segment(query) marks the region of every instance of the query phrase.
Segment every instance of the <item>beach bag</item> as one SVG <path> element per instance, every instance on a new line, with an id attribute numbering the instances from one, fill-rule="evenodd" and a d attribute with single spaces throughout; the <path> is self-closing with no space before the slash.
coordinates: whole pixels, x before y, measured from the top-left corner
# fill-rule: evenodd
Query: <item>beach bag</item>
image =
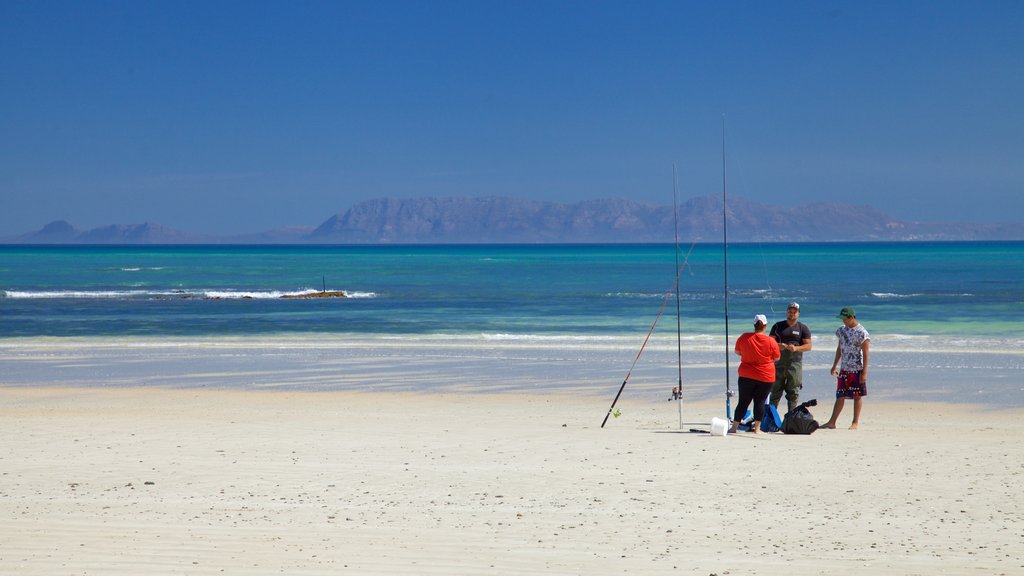
<path id="1" fill-rule="evenodd" d="M 764 432 L 779 432 L 782 428 L 783 420 L 780 416 L 775 406 L 769 403 L 765 407 L 764 415 L 761 422 L 760 430 Z"/>
<path id="2" fill-rule="evenodd" d="M 813 418 L 807 407 L 809 405 L 813 406 L 817 404 L 816 400 L 802 404 L 787 414 L 783 420 L 782 429 L 783 433 L 788 434 L 811 434 L 819 428 L 819 424 Z"/>

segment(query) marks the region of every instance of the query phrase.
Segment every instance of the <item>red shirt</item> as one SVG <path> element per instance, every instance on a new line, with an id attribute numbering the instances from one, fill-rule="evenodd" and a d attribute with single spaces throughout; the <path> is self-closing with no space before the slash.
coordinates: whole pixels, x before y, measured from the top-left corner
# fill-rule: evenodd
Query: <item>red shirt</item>
<path id="1" fill-rule="evenodd" d="M 780 350 L 776 341 L 763 333 L 744 333 L 736 340 L 735 351 L 741 355 L 741 363 L 738 370 L 739 376 L 748 378 L 762 382 L 775 382 L 775 372 L 774 361 L 780 357 Z"/>

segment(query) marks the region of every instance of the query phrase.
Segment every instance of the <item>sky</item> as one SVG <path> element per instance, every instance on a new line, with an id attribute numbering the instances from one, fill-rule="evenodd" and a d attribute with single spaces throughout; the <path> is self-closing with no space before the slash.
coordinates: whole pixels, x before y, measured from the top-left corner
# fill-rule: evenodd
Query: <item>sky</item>
<path id="1" fill-rule="evenodd" d="M 728 194 L 783 207 L 823 201 L 872 206 L 909 221 L 1020 222 L 1024 208 L 1024 4 L 1019 1 L 577 1 L 405 0 L 329 1 L 0 1 L 0 236 L 25 233 L 62 218 L 81 228 L 150 222 L 200 234 L 243 234 L 287 226 L 313 226 L 365 199 L 437 196 L 507 196 L 565 202 L 614 197 L 671 206 L 675 165 L 679 200 L 723 192 L 723 147 Z"/>

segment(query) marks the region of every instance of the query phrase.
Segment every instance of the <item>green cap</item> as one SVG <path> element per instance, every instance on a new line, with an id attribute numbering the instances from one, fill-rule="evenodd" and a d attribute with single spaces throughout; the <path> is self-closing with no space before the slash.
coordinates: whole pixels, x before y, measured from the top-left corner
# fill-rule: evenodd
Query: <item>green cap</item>
<path id="1" fill-rule="evenodd" d="M 856 316 L 855 311 L 853 307 L 845 307 L 844 306 L 837 317 L 840 318 L 855 318 Z"/>

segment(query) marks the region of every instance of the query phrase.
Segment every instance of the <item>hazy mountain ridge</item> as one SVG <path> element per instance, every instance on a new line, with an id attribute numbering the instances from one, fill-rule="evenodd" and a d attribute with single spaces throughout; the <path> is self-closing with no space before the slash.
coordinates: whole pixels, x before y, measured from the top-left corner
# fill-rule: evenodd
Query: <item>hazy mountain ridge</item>
<path id="1" fill-rule="evenodd" d="M 327 219 L 316 228 L 299 226 L 244 235 L 224 236 L 195 235 L 152 223 L 133 225 L 112 225 L 81 231 L 65 221 L 54 221 L 38 231 L 4 240 L 15 244 L 290 244 L 294 243 L 355 244 L 401 243 L 572 243 L 673 242 L 677 216 L 680 241 L 719 242 L 722 237 L 723 217 L 721 196 L 711 195 L 686 200 L 674 215 L 672 207 L 647 204 L 624 199 L 591 200 L 569 204 L 507 197 L 431 197 L 406 199 L 382 198 L 361 202 Z M 729 241 L 740 242 L 972 240 L 1024 240 L 1024 223 L 979 224 L 900 221 L 872 207 L 820 202 L 788 207 L 766 205 L 738 197 L 730 197 L 728 213 Z"/>
<path id="2" fill-rule="evenodd" d="M 168 244 L 185 243 L 200 243 L 216 239 L 211 237 L 193 234 L 149 222 L 132 225 L 124 225 L 114 224 L 82 231 L 63 219 L 48 224 L 38 231 L 22 235 L 10 241 L 14 243 L 41 244 L 145 244 L 164 243 Z"/>
<path id="3" fill-rule="evenodd" d="M 330 218 L 309 235 L 312 241 L 389 243 L 394 242 L 488 243 L 515 242 L 537 243 L 552 242 L 598 242 L 651 241 L 650 224 L 655 223 L 661 229 L 660 214 L 671 210 L 622 200 L 590 201 L 572 204 L 517 199 L 504 197 L 472 198 L 455 198 L 447 197 L 405 200 L 385 199 L 364 202 Z"/>

